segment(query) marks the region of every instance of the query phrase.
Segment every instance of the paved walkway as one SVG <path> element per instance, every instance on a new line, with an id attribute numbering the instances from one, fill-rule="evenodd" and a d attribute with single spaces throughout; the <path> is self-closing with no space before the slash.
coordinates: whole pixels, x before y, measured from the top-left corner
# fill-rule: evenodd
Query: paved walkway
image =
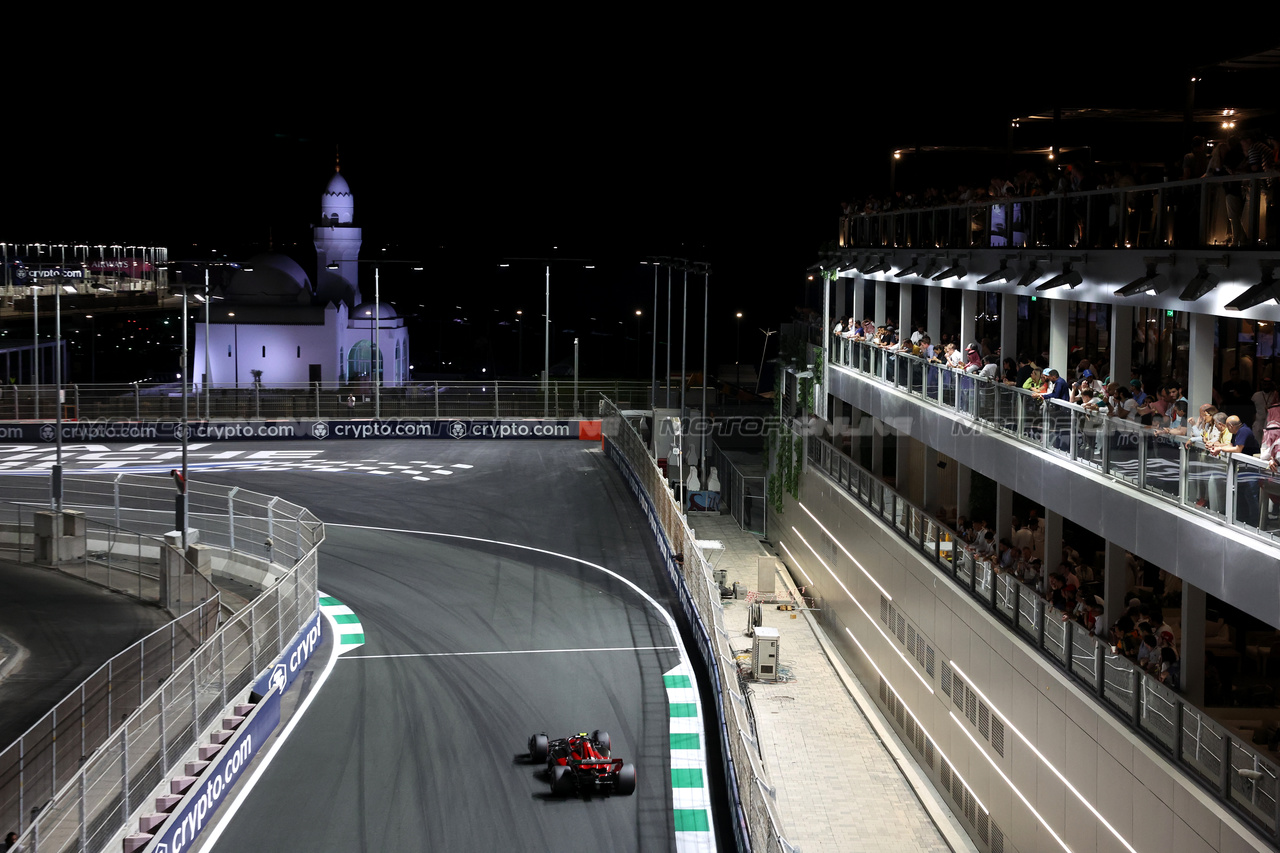
<path id="1" fill-rule="evenodd" d="M 767 604 L 763 609 L 763 624 L 780 631 L 780 671 L 793 679 L 773 684 L 754 682 L 749 691 L 766 770 L 777 791 L 777 803 L 785 840 L 803 853 L 826 851 L 974 851 L 975 847 L 831 644 L 810 612 L 783 612 Z M 727 570 L 727 587 L 738 581 L 751 590 L 757 587 L 757 556 L 771 554 L 753 535 L 740 530 L 732 517 L 693 514 L 688 518 L 699 540 L 718 540 L 726 547 L 720 555 L 708 554 L 718 568 Z M 726 601 L 725 622 L 734 650 L 750 651 L 752 640 L 744 634 L 749 616 L 746 600 Z"/>

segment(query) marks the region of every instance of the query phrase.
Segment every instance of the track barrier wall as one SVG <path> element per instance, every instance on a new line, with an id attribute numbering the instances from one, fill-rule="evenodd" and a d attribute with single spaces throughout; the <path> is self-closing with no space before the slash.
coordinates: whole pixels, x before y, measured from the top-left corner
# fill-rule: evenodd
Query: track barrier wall
<path id="1" fill-rule="evenodd" d="M 733 826 L 738 849 L 784 853 L 792 849 L 784 839 L 774 800 L 775 788 L 769 781 L 758 752 L 745 698 L 738 693 L 737 668 L 724 623 L 724 611 L 712 571 L 665 480 L 664 475 L 640 438 L 611 400 L 603 398 L 603 444 L 606 455 L 614 461 L 644 510 L 686 617 L 694 630 L 698 649 L 709 672 L 714 675 L 715 708 L 720 727 L 730 799 L 734 812 Z"/>

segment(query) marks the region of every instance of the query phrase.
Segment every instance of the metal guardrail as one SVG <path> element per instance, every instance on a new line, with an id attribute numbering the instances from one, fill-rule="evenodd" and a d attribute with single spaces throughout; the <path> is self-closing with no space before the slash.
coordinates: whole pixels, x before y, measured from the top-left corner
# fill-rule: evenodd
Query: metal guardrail
<path id="1" fill-rule="evenodd" d="M 651 409 L 651 388 L 648 380 L 582 380 L 550 379 L 544 396 L 541 381 L 454 381 L 420 382 L 380 387 L 378 408 L 381 418 L 505 418 L 540 417 L 571 418 L 580 413 L 590 416 L 598 396 L 605 395 L 627 409 Z M 189 418 L 210 420 L 273 419 L 338 419 L 375 417 L 375 395 L 372 383 L 286 383 L 267 385 L 211 383 L 207 389 L 197 384 L 188 385 Z M 63 418 L 73 420 L 179 420 L 182 416 L 182 383 L 81 384 L 64 386 Z M 0 385 L 0 420 L 51 418 L 57 409 L 57 389 L 50 385 Z"/>
<path id="2" fill-rule="evenodd" d="M 1266 214 L 1273 207 L 1280 174 L 1269 172 L 1166 182 L 1157 184 L 985 201 L 981 203 L 943 206 L 841 216 L 838 223 L 839 246 L 843 248 L 908 248 L 921 250 L 955 248 L 1122 248 L 1133 247 L 1222 248 L 1228 245 L 1245 248 L 1276 241 L 1276 230 Z"/>
<path id="3" fill-rule="evenodd" d="M 201 530 L 201 541 L 293 566 L 268 589 L 219 628 L 217 602 L 208 602 L 111 659 L 0 755 L 0 826 L 18 828 L 23 851 L 100 851 L 158 783 L 240 690 L 274 661 L 318 605 L 317 554 L 324 537 L 323 526 L 309 511 L 268 495 L 195 483 L 190 485 L 194 525 L 198 506 L 207 526 Z M 168 512 L 167 527 L 172 527 L 172 485 L 164 478 L 129 475 L 101 481 L 73 479 L 66 481 L 67 506 L 97 517 L 118 517 L 147 531 L 166 526 L 153 504 L 162 500 Z M 3 485 L 26 489 L 26 478 L 6 478 Z M 278 540 L 274 547 L 261 544 L 264 533 Z"/>
<path id="4" fill-rule="evenodd" d="M 1123 487 L 1138 489 L 1274 545 L 1280 538 L 1280 519 L 1272 512 L 1280 507 L 1280 475 L 1273 474 L 1262 460 L 1239 453 L 1212 456 L 1199 439 L 1156 433 L 1153 429 L 1057 400 L 1045 400 L 1032 392 L 864 342 L 840 338 L 829 350 L 832 366 L 845 367 L 943 409 L 1097 472 Z"/>
<path id="5" fill-rule="evenodd" d="M 809 463 L 891 527 L 935 568 L 996 616 L 1013 634 L 1043 653 L 1103 705 L 1125 720 L 1133 730 L 1145 736 L 1164 757 L 1190 773 L 1274 842 L 1280 837 L 1280 766 L 1163 684 L 1047 604 L 1035 590 L 1006 573 L 995 573 L 988 562 L 975 559 L 970 551 L 955 546 L 960 542 L 954 531 L 907 500 L 825 440 L 811 435 L 807 440 Z M 1239 771 L 1259 774 L 1255 780 Z"/>
<path id="6" fill-rule="evenodd" d="M 740 804 L 750 849 L 767 853 L 784 853 L 792 849 L 784 839 L 774 803 L 774 786 L 770 784 L 762 762 L 757 754 L 746 698 L 738 693 L 737 667 L 724 622 L 724 611 L 710 565 L 697 546 L 693 535 L 654 458 L 650 456 L 642 439 L 621 415 L 620 408 L 604 397 L 602 403 L 603 415 L 619 424 L 607 437 L 627 461 L 636 478 L 651 500 L 673 553 L 685 555 L 680 570 L 697 612 L 701 614 L 705 634 L 714 651 L 720 703 L 719 714 L 724 723 L 722 730 L 727 745 L 731 784 L 736 781 L 734 796 Z"/>

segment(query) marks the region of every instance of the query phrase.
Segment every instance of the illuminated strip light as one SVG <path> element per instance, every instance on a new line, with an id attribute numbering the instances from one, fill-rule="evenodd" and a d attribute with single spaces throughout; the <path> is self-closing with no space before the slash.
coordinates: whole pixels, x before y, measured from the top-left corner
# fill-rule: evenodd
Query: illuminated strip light
<path id="1" fill-rule="evenodd" d="M 780 539 L 779 544 L 787 554 L 791 561 L 802 573 L 811 587 L 815 585 L 812 580 L 798 560 L 787 547 L 784 541 Z"/>
<path id="2" fill-rule="evenodd" d="M 973 744 L 977 750 L 1017 796 L 1041 824 L 1067 853 L 1071 853 L 1071 849 L 1066 844 L 1062 838 L 1057 835 L 1042 815 L 1036 810 L 1022 793 L 1012 782 L 975 739 L 966 725 L 962 724 L 952 711 L 948 713 L 950 717 Z"/>
<path id="3" fill-rule="evenodd" d="M 983 700 L 991 709 L 1041 761 L 1111 833 L 1131 853 L 1138 853 L 1135 849 L 1105 818 L 1067 779 L 1005 715 L 995 705 L 953 661 L 948 663 Z"/>
<path id="4" fill-rule="evenodd" d="M 888 636 L 873 617 L 844 584 L 840 580 L 818 553 L 792 525 L 793 531 L 804 545 L 809 549 L 837 583 L 866 617 L 926 689 L 933 695 L 934 691 L 931 686 L 920 674 L 914 665 L 899 648 L 897 642 Z"/>
<path id="5" fill-rule="evenodd" d="M 809 516 L 819 527 L 848 557 L 880 591 L 888 600 L 893 601 L 892 597 L 864 567 L 856 557 L 840 542 L 838 538 L 831 534 L 812 512 L 807 509 L 803 503 L 798 503 L 801 509 L 805 511 Z"/>
<path id="6" fill-rule="evenodd" d="M 955 768 L 954 763 L 939 746 L 936 738 L 931 735 L 928 730 L 903 699 L 900 693 L 893 687 L 892 683 L 879 668 L 872 657 L 847 627 L 846 631 L 850 637 L 894 695 L 900 705 L 905 708 L 907 712 L 928 740 L 932 741 L 935 750 L 952 769 L 952 773 L 959 779 L 982 811 L 989 815 L 989 810 L 977 796 L 973 789 Z"/>

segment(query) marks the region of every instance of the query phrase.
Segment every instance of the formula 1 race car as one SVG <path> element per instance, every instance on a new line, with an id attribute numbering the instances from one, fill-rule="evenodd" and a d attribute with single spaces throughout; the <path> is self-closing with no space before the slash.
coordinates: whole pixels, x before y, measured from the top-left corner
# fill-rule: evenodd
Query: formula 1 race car
<path id="1" fill-rule="evenodd" d="M 583 733 L 551 741 L 544 732 L 530 736 L 528 747 L 528 760 L 536 765 L 545 761 L 552 794 L 559 795 L 578 793 L 613 793 L 628 795 L 634 793 L 636 782 L 635 766 L 611 757 L 611 740 L 607 731 L 595 730 L 590 735 Z"/>

